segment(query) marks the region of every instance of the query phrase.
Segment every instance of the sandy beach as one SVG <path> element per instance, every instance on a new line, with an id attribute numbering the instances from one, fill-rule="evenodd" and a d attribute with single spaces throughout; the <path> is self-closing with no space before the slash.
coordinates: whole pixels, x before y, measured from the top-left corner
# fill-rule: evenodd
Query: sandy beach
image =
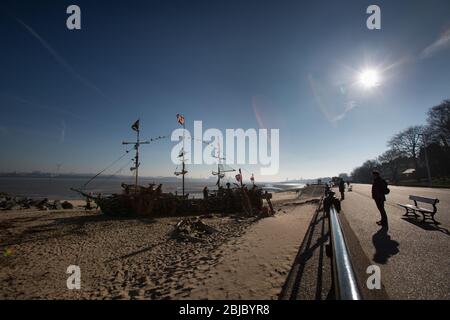
<path id="1" fill-rule="evenodd" d="M 202 217 L 203 222 L 218 231 L 204 237 L 199 242 L 181 241 L 170 237 L 170 233 L 180 218 L 173 217 L 155 218 L 113 218 L 105 216 L 97 211 L 86 211 L 78 209 L 59 211 L 0 211 L 0 245 L 3 253 L 0 258 L 0 299 L 234 299 L 277 299 L 312 216 L 318 203 L 305 201 L 311 198 L 299 199 L 295 193 L 285 193 L 278 200 L 275 194 L 275 216 L 263 219 L 253 218 L 242 218 L 217 214 Z M 66 282 L 69 276 L 66 272 L 68 265 L 78 265 L 81 271 L 81 290 L 68 290 Z"/>

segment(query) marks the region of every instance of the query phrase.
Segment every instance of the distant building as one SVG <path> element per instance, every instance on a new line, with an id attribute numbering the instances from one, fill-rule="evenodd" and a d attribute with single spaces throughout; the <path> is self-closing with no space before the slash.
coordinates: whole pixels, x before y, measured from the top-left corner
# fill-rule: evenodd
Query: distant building
<path id="1" fill-rule="evenodd" d="M 402 172 L 402 174 L 406 176 L 410 176 L 414 174 L 416 170 L 412 168 L 408 169 L 407 169 Z"/>

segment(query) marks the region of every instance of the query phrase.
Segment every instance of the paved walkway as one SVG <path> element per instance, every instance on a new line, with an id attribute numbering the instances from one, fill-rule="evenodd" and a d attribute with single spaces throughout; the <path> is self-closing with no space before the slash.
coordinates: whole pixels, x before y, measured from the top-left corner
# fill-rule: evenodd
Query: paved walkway
<path id="1" fill-rule="evenodd" d="M 391 191 L 387 198 L 386 209 L 389 219 L 389 232 L 384 232 L 376 223 L 380 218 L 374 202 L 371 198 L 371 185 L 353 184 L 353 192 L 346 192 L 342 207 L 341 215 L 353 235 L 350 239 L 350 246 L 355 246 L 362 249 L 360 253 L 366 255 L 366 260 L 381 267 L 382 283 L 390 299 L 450 299 L 450 189 L 439 189 L 389 186 Z M 438 211 L 435 217 L 441 224 L 437 226 L 431 223 L 422 223 L 421 218 L 417 220 L 403 217 L 405 210 L 396 205 L 396 203 L 409 203 L 408 197 L 410 194 L 428 197 L 436 197 L 441 201 L 438 205 Z M 362 260 L 356 259 L 354 264 L 366 264 Z M 356 265 L 360 269 L 364 269 L 368 266 Z"/>

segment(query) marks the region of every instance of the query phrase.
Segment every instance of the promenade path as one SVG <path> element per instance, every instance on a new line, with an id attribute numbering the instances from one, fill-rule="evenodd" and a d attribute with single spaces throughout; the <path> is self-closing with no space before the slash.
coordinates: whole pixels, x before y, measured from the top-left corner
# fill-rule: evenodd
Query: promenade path
<path id="1" fill-rule="evenodd" d="M 389 299 L 450 299 L 450 189 L 443 189 L 412 187 L 389 186 L 391 192 L 387 196 L 386 209 L 389 219 L 389 228 L 387 232 L 375 224 L 380 218 L 379 214 L 374 202 L 371 198 L 371 185 L 359 184 L 353 184 L 353 192 L 345 192 L 345 200 L 341 202 L 342 206 L 341 216 L 349 242 L 350 249 L 359 247 L 362 251 L 354 250 L 353 255 L 365 255 L 371 263 L 380 266 L 382 283 Z M 421 223 L 422 217 L 417 219 L 404 217 L 405 210 L 396 203 L 409 203 L 408 195 L 414 195 L 439 199 L 438 210 L 435 218 L 440 224 L 436 226 L 432 223 Z M 362 271 L 367 267 L 360 257 L 355 257 L 354 263 L 359 272 L 359 277 L 363 279 Z"/>

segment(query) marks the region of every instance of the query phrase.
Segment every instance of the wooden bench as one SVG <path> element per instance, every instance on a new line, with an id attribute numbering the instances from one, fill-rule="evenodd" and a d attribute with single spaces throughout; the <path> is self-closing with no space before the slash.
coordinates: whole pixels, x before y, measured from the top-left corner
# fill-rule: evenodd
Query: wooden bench
<path id="1" fill-rule="evenodd" d="M 436 214 L 437 210 L 436 204 L 440 201 L 437 199 L 433 198 L 429 198 L 418 196 L 410 195 L 408 200 L 412 200 L 414 201 L 414 205 L 410 204 L 397 204 L 400 206 L 406 209 L 406 214 L 405 212 L 404 216 L 408 216 L 412 213 L 415 217 L 419 216 L 415 213 L 418 212 L 422 213 L 424 223 L 427 218 L 429 219 L 431 218 L 436 225 L 438 223 L 437 222 L 434 218 L 435 212 Z M 433 208 L 433 209 L 424 208 L 418 206 L 418 202 L 431 204 Z"/>

